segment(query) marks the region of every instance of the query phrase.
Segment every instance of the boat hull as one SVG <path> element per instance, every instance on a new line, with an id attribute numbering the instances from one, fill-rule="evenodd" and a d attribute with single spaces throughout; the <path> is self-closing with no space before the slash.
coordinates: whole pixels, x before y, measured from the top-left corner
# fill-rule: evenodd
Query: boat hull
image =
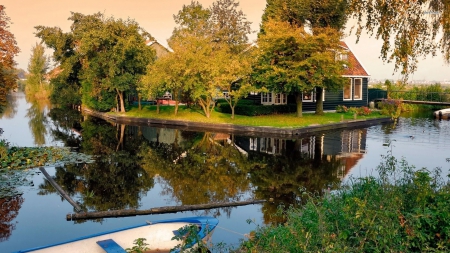
<path id="1" fill-rule="evenodd" d="M 183 227 L 189 225 L 194 225 L 199 227 L 197 237 L 203 239 L 211 234 L 218 223 L 218 219 L 211 217 L 193 217 L 191 218 L 184 218 L 168 220 L 156 221 L 139 225 L 111 231 L 86 236 L 63 242 L 25 250 L 18 251 L 17 253 L 22 252 L 45 253 L 58 253 L 62 252 L 69 253 L 75 252 L 80 253 L 103 253 L 106 251 L 96 243 L 100 241 L 111 239 L 124 249 L 135 247 L 134 241 L 139 238 L 146 238 L 145 243 L 148 243 L 149 252 L 169 252 L 181 242 L 177 240 L 172 240 L 178 230 Z M 196 246 L 195 244 L 190 246 Z"/>

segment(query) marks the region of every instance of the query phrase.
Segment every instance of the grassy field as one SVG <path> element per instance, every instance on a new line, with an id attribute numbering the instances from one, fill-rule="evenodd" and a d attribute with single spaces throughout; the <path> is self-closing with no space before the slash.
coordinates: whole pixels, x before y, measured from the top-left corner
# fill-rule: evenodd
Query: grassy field
<path id="1" fill-rule="evenodd" d="M 303 117 L 299 118 L 294 113 L 288 114 L 269 115 L 261 116 L 249 116 L 235 115 L 235 119 L 231 119 L 231 115 L 222 113 L 216 111 L 212 112 L 211 117 L 208 119 L 200 108 L 187 108 L 184 106 L 180 106 L 178 113 L 175 117 L 174 112 L 174 106 L 160 106 L 160 113 L 156 114 L 156 105 L 145 105 L 141 111 L 136 107 L 129 107 L 126 113 L 109 113 L 111 114 L 132 117 L 161 119 L 210 123 L 221 124 L 225 123 L 248 126 L 266 126 L 283 128 L 284 127 L 303 127 L 315 125 L 320 125 L 341 122 L 341 117 L 345 120 L 353 120 L 354 116 L 353 113 L 342 113 L 328 112 L 321 116 L 310 113 L 303 113 Z M 360 120 L 386 117 L 378 112 L 373 112 L 367 116 L 356 116 Z"/>

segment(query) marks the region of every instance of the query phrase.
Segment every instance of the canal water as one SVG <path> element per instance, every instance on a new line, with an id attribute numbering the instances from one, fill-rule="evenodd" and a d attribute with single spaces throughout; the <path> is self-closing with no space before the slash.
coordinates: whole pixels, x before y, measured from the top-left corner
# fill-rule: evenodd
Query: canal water
<path id="1" fill-rule="evenodd" d="M 22 93 L 14 93 L 10 98 L 10 103 L 0 118 L 0 127 L 5 131 L 1 137 L 16 146 L 69 146 L 78 151 L 95 157 L 95 162 L 90 164 L 68 164 L 57 167 L 46 167 L 47 171 L 85 211 L 103 211 L 135 208 L 140 209 L 169 206 L 190 205 L 258 199 L 267 200 L 263 204 L 166 214 L 78 221 L 66 221 L 66 215 L 74 212 L 73 207 L 59 195 L 38 169 L 32 169 L 29 178 L 31 185 L 19 187 L 23 194 L 14 198 L 0 201 L 0 252 L 10 252 L 57 242 L 85 235 L 142 223 L 146 221 L 203 215 L 216 216 L 220 222 L 213 236 L 212 243 L 222 242 L 228 247 L 236 246 L 252 230 L 261 225 L 283 221 L 276 214 L 280 207 L 299 206 L 302 202 L 302 192 L 321 193 L 355 177 L 376 176 L 376 168 L 382 161 L 382 156 L 391 152 L 398 159 L 404 159 L 418 168 L 440 168 L 443 178 L 450 172 L 450 121 L 432 119 L 432 113 L 405 115 L 396 124 L 386 124 L 369 127 L 322 132 L 290 139 L 267 136 L 238 136 L 224 132 L 192 131 L 188 129 L 160 128 L 145 126 L 119 125 L 83 115 L 78 112 L 52 109 L 48 103 L 28 102 Z"/>

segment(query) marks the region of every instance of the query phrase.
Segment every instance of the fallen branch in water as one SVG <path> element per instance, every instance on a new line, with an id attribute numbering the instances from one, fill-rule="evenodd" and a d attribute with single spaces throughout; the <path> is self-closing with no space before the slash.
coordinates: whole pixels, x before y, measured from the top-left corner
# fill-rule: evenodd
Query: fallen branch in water
<path id="1" fill-rule="evenodd" d="M 82 208 L 73 200 L 53 179 L 47 172 L 44 167 L 39 167 L 40 171 L 43 173 L 46 178 L 50 183 L 61 195 L 63 197 L 74 207 L 77 212 L 81 212 L 82 210 Z"/>
<path id="2" fill-rule="evenodd" d="M 130 209 L 105 211 L 93 212 L 73 213 L 66 216 L 67 221 L 75 220 L 90 219 L 94 219 L 114 217 L 120 217 L 155 214 L 172 213 L 187 211 L 198 210 L 210 209 L 224 207 L 241 206 L 255 204 L 259 204 L 265 202 L 265 200 L 250 200 L 246 201 L 230 202 L 220 203 L 216 203 L 193 205 L 174 206 L 160 207 L 143 210 Z"/>

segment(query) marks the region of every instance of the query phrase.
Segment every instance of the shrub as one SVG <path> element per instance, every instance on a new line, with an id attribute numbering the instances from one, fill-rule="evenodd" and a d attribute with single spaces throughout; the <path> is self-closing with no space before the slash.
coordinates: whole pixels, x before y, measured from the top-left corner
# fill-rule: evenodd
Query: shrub
<path id="1" fill-rule="evenodd" d="M 390 116 L 393 118 L 398 118 L 402 112 L 403 104 L 401 100 L 387 99 L 377 103 L 377 107 L 381 110 L 381 114 Z"/>
<path id="2" fill-rule="evenodd" d="M 292 208 L 285 214 L 287 220 L 284 224 L 258 228 L 253 239 L 243 242 L 242 246 L 250 252 L 450 252 L 450 189 L 448 182 L 444 182 L 440 175 L 440 170 L 429 171 L 425 169 L 416 170 L 414 166 L 409 166 L 405 160 L 398 161 L 391 155 L 383 156 L 383 162 L 378 166 L 379 178 L 369 177 L 357 179 L 351 179 L 349 184 L 345 185 L 335 192 L 328 192 L 324 197 L 318 198 L 305 193 L 311 199 L 301 209 Z"/>
<path id="3" fill-rule="evenodd" d="M 371 114 L 372 112 L 368 107 L 364 106 L 363 106 L 357 109 L 357 115 L 364 115 L 366 116 Z"/>
<path id="4" fill-rule="evenodd" d="M 344 105 L 338 105 L 336 108 L 336 112 L 339 113 L 344 113 L 348 112 L 348 107 Z"/>

